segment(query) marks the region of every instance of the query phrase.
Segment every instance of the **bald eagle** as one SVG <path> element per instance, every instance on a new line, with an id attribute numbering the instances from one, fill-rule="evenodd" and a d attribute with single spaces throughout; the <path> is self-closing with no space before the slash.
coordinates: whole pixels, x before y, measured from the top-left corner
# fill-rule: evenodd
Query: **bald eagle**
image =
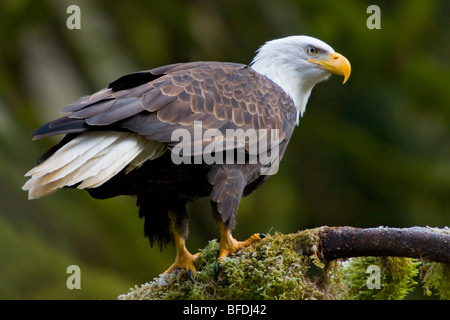
<path id="1" fill-rule="evenodd" d="M 186 249 L 185 243 L 188 233 L 187 203 L 200 197 L 210 197 L 212 213 L 220 232 L 218 267 L 231 254 L 260 240 L 264 235 L 256 233 L 245 241 L 237 241 L 232 234 L 241 197 L 248 195 L 271 176 L 261 169 L 274 169 L 283 155 L 294 129 L 303 114 L 313 86 L 334 74 L 344 76 L 344 84 L 350 75 L 350 62 L 325 43 L 309 36 L 292 36 L 266 42 L 258 51 L 251 65 L 217 62 L 179 63 L 125 75 L 112 82 L 104 89 L 85 97 L 61 109 L 66 115 L 42 126 L 32 133 L 34 140 L 58 134 L 65 134 L 62 140 L 43 154 L 35 167 L 25 175 L 31 177 L 22 188 L 29 191 L 29 199 L 35 199 L 52 193 L 63 187 L 86 189 L 93 198 L 103 199 L 124 195 L 136 196 L 140 217 L 144 219 L 144 233 L 152 245 L 156 242 L 162 246 L 172 241 L 176 248 L 176 260 L 166 271 L 166 274 L 178 268 L 186 270 L 192 280 L 196 270 L 194 263 L 196 257 Z M 277 155 L 271 163 L 261 161 L 263 152 Z M 232 157 L 220 158 L 231 151 L 237 151 Z M 175 132 L 191 135 L 181 139 Z M 205 161 L 206 156 L 212 157 L 214 161 Z M 239 163 L 238 154 L 245 155 Z M 250 129 L 256 138 L 247 134 Z M 239 131 L 243 134 L 229 134 Z"/>

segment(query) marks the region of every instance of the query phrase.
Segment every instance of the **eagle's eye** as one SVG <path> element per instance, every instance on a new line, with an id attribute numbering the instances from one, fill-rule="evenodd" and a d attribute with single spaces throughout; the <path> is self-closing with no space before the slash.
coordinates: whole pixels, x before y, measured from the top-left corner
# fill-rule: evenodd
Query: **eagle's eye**
<path id="1" fill-rule="evenodd" d="M 309 46 L 305 48 L 306 53 L 309 55 L 314 56 L 318 54 L 319 52 L 320 51 L 316 48 L 312 46 Z"/>

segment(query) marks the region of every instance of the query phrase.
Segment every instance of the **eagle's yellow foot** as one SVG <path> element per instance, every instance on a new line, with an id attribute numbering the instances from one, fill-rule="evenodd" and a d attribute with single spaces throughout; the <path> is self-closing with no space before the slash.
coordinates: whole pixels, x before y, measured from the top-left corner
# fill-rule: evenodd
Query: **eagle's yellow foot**
<path id="1" fill-rule="evenodd" d="M 195 259 L 198 257 L 199 253 L 192 255 L 189 251 L 185 250 L 181 254 L 177 254 L 175 261 L 163 274 L 171 273 L 172 272 L 176 269 L 182 269 L 187 271 L 188 276 L 190 280 L 194 283 L 194 279 L 196 272 L 196 268 L 194 264 Z"/>
<path id="2" fill-rule="evenodd" d="M 175 261 L 163 274 L 171 273 L 176 269 L 183 269 L 187 271 L 188 276 L 190 280 L 194 283 L 194 279 L 196 271 L 195 267 L 194 262 L 199 255 L 199 253 L 192 255 L 187 249 L 185 245 L 185 240 L 177 230 L 175 226 L 174 220 L 172 218 L 171 225 L 172 235 L 176 250 L 176 256 Z"/>
<path id="3" fill-rule="evenodd" d="M 190 280 L 194 283 L 194 279 L 196 272 L 196 268 L 194 264 L 194 262 L 199 255 L 199 253 L 193 255 L 185 248 L 179 252 L 177 250 L 177 255 L 175 261 L 163 274 L 167 274 L 172 272 L 176 269 L 182 269 L 187 271 L 188 276 Z"/>
<path id="4" fill-rule="evenodd" d="M 219 247 L 219 253 L 217 263 L 216 274 L 216 278 L 220 271 L 221 266 L 225 258 L 241 249 L 249 246 L 260 241 L 266 236 L 260 233 L 256 233 L 244 241 L 238 241 L 232 237 L 230 230 L 223 224 L 221 224 L 220 229 L 220 233 L 221 237 Z"/>

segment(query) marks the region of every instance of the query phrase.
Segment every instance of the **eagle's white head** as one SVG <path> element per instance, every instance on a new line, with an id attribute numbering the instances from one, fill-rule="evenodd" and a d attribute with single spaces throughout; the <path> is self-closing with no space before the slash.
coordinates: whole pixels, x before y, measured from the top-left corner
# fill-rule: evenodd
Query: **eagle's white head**
<path id="1" fill-rule="evenodd" d="M 256 56 L 250 66 L 255 70 L 278 84 L 293 100 L 297 109 L 297 119 L 302 116 L 312 89 L 317 83 L 326 79 L 333 73 L 344 76 L 344 84 L 350 76 L 351 67 L 348 60 L 340 54 L 335 52 L 329 45 L 315 38 L 307 36 L 291 36 L 289 37 L 269 41 L 259 48 Z"/>

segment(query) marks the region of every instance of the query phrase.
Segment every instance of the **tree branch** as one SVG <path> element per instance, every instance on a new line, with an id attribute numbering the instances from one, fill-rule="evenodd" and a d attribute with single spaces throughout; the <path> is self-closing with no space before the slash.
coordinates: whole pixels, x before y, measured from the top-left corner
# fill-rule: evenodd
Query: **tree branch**
<path id="1" fill-rule="evenodd" d="M 319 234 L 320 236 L 320 251 L 324 260 L 329 261 L 341 258 L 346 258 L 364 256 L 393 256 L 398 257 L 421 258 L 432 261 L 444 263 L 450 263 L 450 234 L 438 229 L 421 227 L 401 228 L 383 228 L 385 227 L 363 229 L 348 227 L 323 227 Z"/>

